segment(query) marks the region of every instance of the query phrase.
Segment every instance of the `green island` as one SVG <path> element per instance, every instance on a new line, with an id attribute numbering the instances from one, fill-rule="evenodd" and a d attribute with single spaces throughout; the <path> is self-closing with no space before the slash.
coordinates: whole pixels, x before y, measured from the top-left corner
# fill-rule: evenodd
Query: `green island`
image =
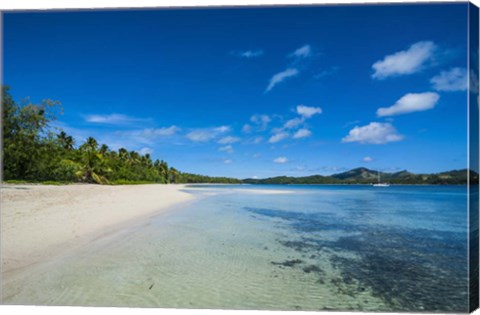
<path id="1" fill-rule="evenodd" d="M 16 103 L 9 92 L 9 86 L 2 86 L 3 172 L 3 180 L 8 183 L 28 183 L 61 184 L 78 182 L 83 183 L 111 184 L 184 183 L 272 184 L 371 184 L 377 181 L 379 175 L 384 182 L 392 184 L 429 184 L 458 185 L 467 184 L 470 176 L 470 183 L 478 183 L 478 174 L 471 170 L 469 175 L 467 169 L 455 170 L 432 174 L 415 174 L 405 170 L 393 173 L 377 171 L 362 167 L 329 176 L 317 175 L 302 177 L 281 176 L 261 179 L 240 179 L 224 177 L 215 177 L 182 172 L 171 166 L 165 161 L 157 159 L 153 161 L 150 154 L 142 154 L 122 148 L 113 151 L 105 144 L 100 144 L 92 137 L 88 137 L 85 142 L 77 146 L 73 137 L 57 127 L 52 127 L 53 123 L 62 112 L 61 102 L 47 99 L 38 104 L 33 104 L 27 99 L 20 104 Z"/>
<path id="2" fill-rule="evenodd" d="M 452 185 L 458 185 L 467 184 L 468 171 L 466 169 L 460 170 L 455 170 L 432 174 L 415 174 L 405 170 L 393 173 L 381 172 L 363 167 L 359 167 L 348 171 L 328 176 L 316 175 L 301 177 L 292 177 L 282 176 L 263 179 L 247 179 L 243 180 L 244 183 L 257 184 L 371 184 L 377 182 L 378 174 L 380 174 L 382 181 L 392 184 L 429 184 Z M 470 183 L 478 183 L 478 174 L 472 170 L 470 173 Z"/>

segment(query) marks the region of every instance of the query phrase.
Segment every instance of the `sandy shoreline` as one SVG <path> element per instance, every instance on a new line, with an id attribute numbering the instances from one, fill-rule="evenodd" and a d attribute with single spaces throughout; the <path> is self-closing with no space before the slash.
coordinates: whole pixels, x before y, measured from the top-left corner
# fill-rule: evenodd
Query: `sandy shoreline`
<path id="1" fill-rule="evenodd" d="M 8 185 L 2 185 L 0 192 L 1 230 L 1 268 L 2 274 L 52 258 L 66 250 L 86 244 L 101 236 L 115 231 L 135 220 L 166 212 L 174 206 L 194 199 L 193 195 L 183 192 L 184 185 L 136 185 L 114 186 L 86 185 L 82 184 L 61 186 L 27 185 Z"/>

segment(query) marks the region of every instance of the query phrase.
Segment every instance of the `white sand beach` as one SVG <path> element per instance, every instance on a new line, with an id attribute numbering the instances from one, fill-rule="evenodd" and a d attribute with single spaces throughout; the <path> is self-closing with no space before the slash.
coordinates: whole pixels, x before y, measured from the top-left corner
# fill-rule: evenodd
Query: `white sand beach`
<path id="1" fill-rule="evenodd" d="M 141 185 L 107 186 L 80 184 L 60 186 L 30 185 L 7 185 L 2 185 L 0 192 L 1 228 L 1 263 L 2 273 L 13 271 L 52 258 L 66 250 L 84 245 L 102 236 L 116 231 L 138 220 L 163 213 L 175 206 L 193 199 L 193 195 L 180 191 L 185 185 Z"/>

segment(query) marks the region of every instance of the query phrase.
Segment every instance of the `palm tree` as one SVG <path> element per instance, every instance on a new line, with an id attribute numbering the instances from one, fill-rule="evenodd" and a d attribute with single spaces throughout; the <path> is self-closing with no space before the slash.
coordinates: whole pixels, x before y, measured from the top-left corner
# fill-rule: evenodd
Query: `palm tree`
<path id="1" fill-rule="evenodd" d="M 159 168 L 160 174 L 163 179 L 164 184 L 165 183 L 169 183 L 169 170 L 167 162 L 166 162 L 162 160 L 160 163 Z"/>
<path id="2" fill-rule="evenodd" d="M 74 140 L 72 136 L 68 136 L 64 131 L 62 131 L 57 135 L 58 141 L 59 139 L 60 144 L 64 149 L 69 151 L 73 150 L 74 142 Z"/>
<path id="3" fill-rule="evenodd" d="M 152 168 L 153 164 L 152 163 L 151 157 L 149 153 L 146 153 L 145 155 L 141 157 L 141 165 L 146 168 Z"/>
<path id="4" fill-rule="evenodd" d="M 129 154 L 129 159 L 128 161 L 130 165 L 136 165 L 140 163 L 140 156 L 138 152 L 134 151 L 130 151 Z"/>
<path id="5" fill-rule="evenodd" d="M 81 145 L 80 148 L 83 165 L 83 176 L 86 181 L 90 182 L 94 182 L 100 184 L 108 183 L 108 180 L 100 174 L 109 171 L 103 160 L 103 156 L 97 151 L 98 143 L 93 137 L 89 137 L 84 144 Z"/>
<path id="6" fill-rule="evenodd" d="M 88 149 L 94 152 L 96 151 L 98 146 L 98 142 L 92 137 L 88 137 L 85 144 L 87 145 Z"/>
<path id="7" fill-rule="evenodd" d="M 119 157 L 122 162 L 126 162 L 128 159 L 128 151 L 124 148 L 120 148 L 118 151 Z"/>
<path id="8" fill-rule="evenodd" d="M 169 176 L 170 182 L 175 183 L 177 183 L 179 175 L 178 169 L 177 171 L 175 168 L 171 167 L 169 170 Z"/>
<path id="9" fill-rule="evenodd" d="M 99 151 L 101 155 L 102 153 L 102 156 L 106 156 L 109 150 L 108 146 L 105 144 L 104 144 L 100 147 Z"/>

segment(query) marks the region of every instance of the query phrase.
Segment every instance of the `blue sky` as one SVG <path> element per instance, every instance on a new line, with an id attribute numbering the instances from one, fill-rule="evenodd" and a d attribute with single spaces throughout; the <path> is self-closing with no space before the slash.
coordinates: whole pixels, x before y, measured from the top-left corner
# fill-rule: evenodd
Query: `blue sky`
<path id="1" fill-rule="evenodd" d="M 183 171 L 209 175 L 238 177 L 303 176 L 314 174 L 330 174 L 361 166 L 388 171 L 436 172 L 467 167 L 466 129 L 467 109 L 467 3 L 422 5 L 317 6 L 313 7 L 176 10 L 151 10 L 15 13 L 4 14 L 4 83 L 10 86 L 16 101 L 28 96 L 35 102 L 48 98 L 61 100 L 65 112 L 56 123 L 81 144 L 89 135 L 113 149 L 124 148 L 150 153 Z"/>

